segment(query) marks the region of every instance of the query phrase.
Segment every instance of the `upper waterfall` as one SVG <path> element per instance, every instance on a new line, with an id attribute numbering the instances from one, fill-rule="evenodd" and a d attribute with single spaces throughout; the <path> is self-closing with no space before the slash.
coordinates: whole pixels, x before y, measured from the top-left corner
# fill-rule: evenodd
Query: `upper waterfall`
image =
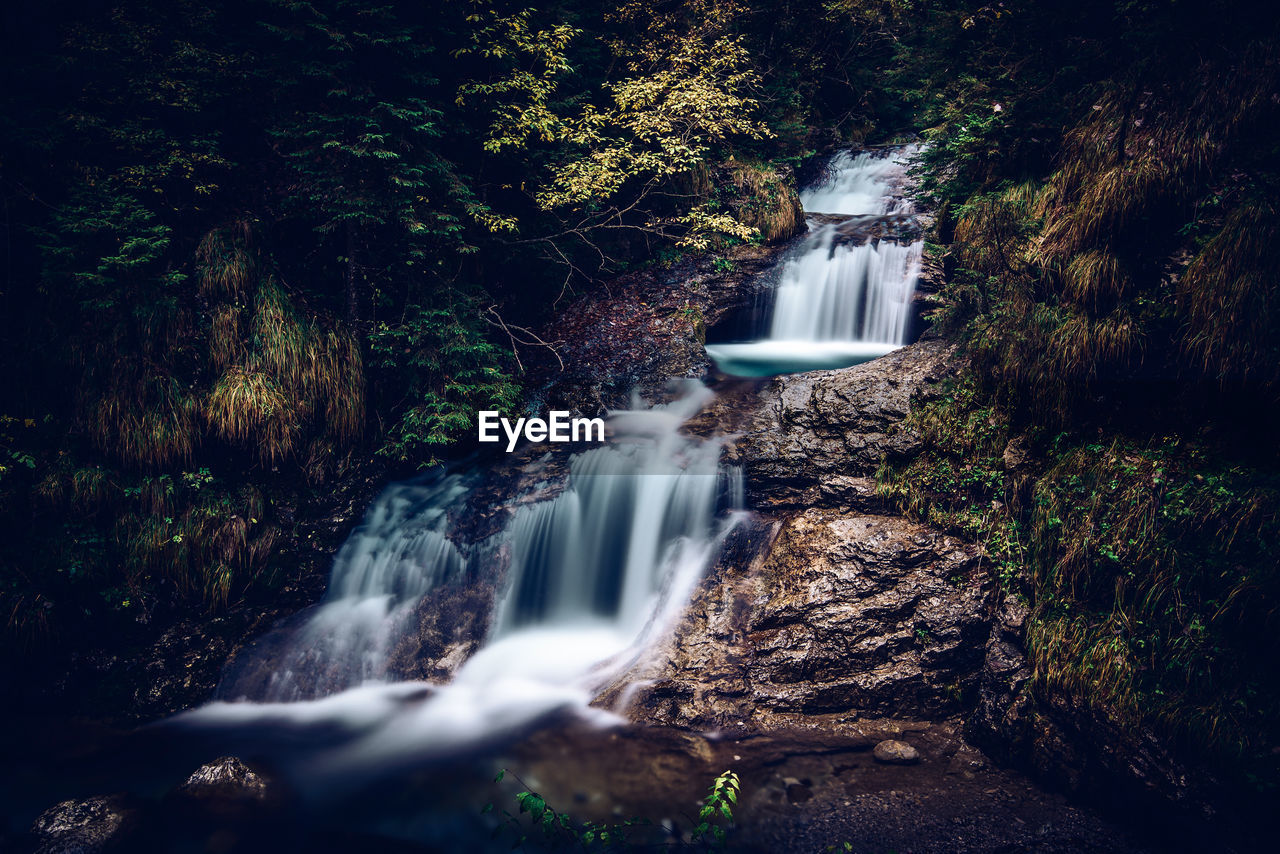
<path id="1" fill-rule="evenodd" d="M 921 267 L 923 244 L 913 223 L 914 207 L 901 193 L 906 180 L 906 163 L 919 149 L 914 145 L 886 152 L 838 153 L 827 167 L 824 180 L 800 193 L 801 200 L 809 217 L 810 233 L 798 252 L 786 259 L 775 291 L 767 336 L 757 341 L 707 345 L 707 352 L 723 372 L 743 376 L 763 376 L 803 370 L 843 367 L 880 356 L 907 343 L 911 318 L 910 305 Z"/>

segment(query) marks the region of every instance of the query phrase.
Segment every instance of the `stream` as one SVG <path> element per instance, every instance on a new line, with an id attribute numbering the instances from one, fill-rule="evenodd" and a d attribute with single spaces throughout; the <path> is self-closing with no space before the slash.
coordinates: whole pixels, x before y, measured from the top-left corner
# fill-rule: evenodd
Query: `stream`
<path id="1" fill-rule="evenodd" d="M 611 413 L 611 443 L 573 455 L 558 495 L 541 501 L 517 494 L 516 507 L 502 531 L 477 543 L 463 543 L 452 528 L 476 478 L 452 472 L 388 487 L 335 558 L 329 597 L 298 624 L 258 644 L 232 668 L 218 692 L 223 699 L 181 715 L 166 725 L 199 734 L 269 758 L 307 798 L 324 800 L 426 760 L 465 755 L 507 739 L 554 715 L 604 727 L 624 722 L 620 714 L 590 705 L 601 689 L 639 659 L 679 614 L 724 535 L 740 517 L 741 485 L 738 469 L 720 464 L 720 441 L 691 438 L 680 431 L 686 419 L 703 408 L 712 393 L 699 382 L 685 382 L 669 403 Z M 429 590 L 468 577 L 503 578 L 487 638 L 446 684 L 394 679 L 388 668 L 392 651 L 412 626 L 417 604 Z"/>
<path id="2" fill-rule="evenodd" d="M 773 375 L 857 365 L 904 348 L 912 334 L 912 300 L 924 248 L 905 177 L 915 146 L 837 155 L 817 183 L 801 194 L 810 230 L 779 258 L 754 329 L 740 339 L 707 344 L 706 351 L 737 397 L 728 402 L 696 377 L 674 378 L 661 396 L 609 412 L 607 444 L 521 448 L 501 475 L 470 463 L 387 486 L 335 556 L 326 598 L 245 647 L 229 664 L 212 702 L 125 736 L 77 767 L 74 791 L 52 785 L 41 775 L 69 775 L 65 768 L 28 767 L 30 784 L 9 783 L 9 796 L 26 807 L 107 787 L 148 799 L 156 850 L 380 850 L 394 841 L 403 850 L 509 850 L 511 838 L 488 839 L 501 822 L 479 809 L 489 800 L 514 810 L 512 782 L 494 784 L 496 769 L 508 768 L 574 818 L 606 822 L 641 815 L 653 820 L 650 842 L 681 840 L 712 777 L 730 767 L 743 777 L 742 845 L 751 850 L 820 850 L 881 821 L 887 850 L 905 840 L 944 841 L 961 825 L 977 837 L 1020 840 L 1020 828 L 1051 821 L 1100 850 L 1136 850 L 1104 824 L 991 764 L 966 744 L 955 722 L 852 721 L 818 709 L 803 729 L 759 731 L 653 724 L 651 689 L 670 652 L 667 646 L 691 608 L 730 613 L 717 643 L 729 650 L 748 643 L 732 621 L 771 597 L 748 592 L 717 606 L 714 573 L 740 573 L 770 546 L 778 525 L 752 506 L 740 460 L 727 451 L 735 437 L 714 413 L 751 397 Z M 268 772 L 286 795 L 227 821 L 231 840 L 220 848 L 202 843 L 204 830 L 168 807 L 172 787 L 197 764 L 230 754 Z M 928 760 L 917 768 L 873 762 L 869 750 L 888 738 L 911 738 Z M 751 707 L 750 689 L 735 690 L 736 701 Z M 696 689 L 678 702 L 698 705 Z"/>
<path id="3" fill-rule="evenodd" d="M 910 158 L 918 153 L 917 145 L 896 149 L 835 156 L 820 182 L 799 195 L 809 220 L 810 236 L 785 260 L 767 317 L 766 334 L 756 340 L 710 344 L 706 351 L 725 374 L 757 378 L 791 372 L 846 367 L 880 357 L 908 343 L 911 300 L 921 268 L 923 242 L 914 223 L 914 204 L 903 195 Z"/>
<path id="4" fill-rule="evenodd" d="M 296 623 L 241 654 L 218 689 L 219 700 L 179 716 L 167 725 L 227 743 L 229 752 L 265 756 L 309 799 L 322 800 L 351 792 L 397 770 L 499 744 L 554 716 L 608 728 L 626 722 L 625 702 L 611 709 L 591 705 L 604 688 L 630 669 L 667 633 L 742 510 L 741 472 L 720 462 L 722 440 L 690 437 L 683 424 L 710 404 L 714 393 L 698 381 L 675 381 L 670 401 L 611 413 L 609 444 L 572 455 L 561 492 L 543 501 L 522 494 L 502 531 L 468 544 L 453 529 L 477 477 L 456 471 L 387 487 L 335 558 L 327 599 Z M 890 352 L 906 343 L 909 304 L 920 266 L 922 241 L 867 236 L 889 222 L 895 235 L 914 210 L 902 194 L 907 162 L 917 149 L 910 146 L 895 151 L 836 155 L 818 183 L 800 196 L 807 210 L 823 215 L 796 253 L 783 260 L 767 338 L 747 344 L 708 345 L 708 353 L 725 373 L 754 375 L 852 364 Z M 419 602 L 432 589 L 476 577 L 501 579 L 486 639 L 445 684 L 395 678 L 390 666 L 393 650 L 413 628 Z"/>

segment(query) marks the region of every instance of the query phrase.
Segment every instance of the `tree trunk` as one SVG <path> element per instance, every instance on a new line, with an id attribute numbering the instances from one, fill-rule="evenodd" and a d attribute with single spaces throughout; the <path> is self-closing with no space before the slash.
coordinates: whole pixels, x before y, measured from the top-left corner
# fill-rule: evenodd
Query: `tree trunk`
<path id="1" fill-rule="evenodd" d="M 345 226 L 346 246 L 346 312 L 347 320 L 353 329 L 363 331 L 364 320 L 363 303 L 363 297 L 357 273 L 355 228 L 352 221 L 348 220 Z"/>

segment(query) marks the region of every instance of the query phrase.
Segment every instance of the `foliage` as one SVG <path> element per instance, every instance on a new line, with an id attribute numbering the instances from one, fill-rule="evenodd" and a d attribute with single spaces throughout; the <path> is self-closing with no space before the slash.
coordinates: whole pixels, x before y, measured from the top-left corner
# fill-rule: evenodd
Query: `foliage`
<path id="1" fill-rule="evenodd" d="M 602 825 L 589 821 L 579 822 L 550 806 L 542 795 L 526 789 L 514 795 L 519 811 L 514 815 L 505 809 L 500 811 L 501 820 L 494 830 L 495 836 L 505 831 L 516 837 L 512 849 L 529 846 L 537 850 L 629 850 L 637 848 L 648 850 L 722 850 L 725 844 L 740 790 L 739 777 L 731 771 L 725 771 L 713 780 L 699 812 L 698 823 L 689 830 L 686 840 L 675 826 L 657 826 L 650 819 L 634 818 L 615 824 Z M 495 782 L 502 782 L 508 772 L 504 769 L 496 775 Z M 495 809 L 491 802 L 481 811 L 487 815 Z M 528 825 L 521 819 L 528 815 Z"/>
<path id="2" fill-rule="evenodd" d="M 1274 16 L 1243 23 L 1208 2 L 1177 5 L 1086 3 L 1083 7 L 958 5 L 923 28 L 924 56 L 905 64 L 897 83 L 911 86 L 935 128 L 921 178 L 941 213 L 938 237 L 950 243 L 955 269 L 943 293 L 941 320 L 964 339 L 972 362 L 954 386 L 911 416 L 927 447 L 920 456 L 881 467 L 882 488 L 906 509 L 983 543 L 1005 582 L 1032 604 L 1027 632 L 1034 669 L 1031 693 L 1042 702 L 1065 697 L 1134 732 L 1152 727 L 1213 757 L 1235 781 L 1274 779 L 1275 715 L 1280 699 L 1267 662 L 1274 658 L 1276 574 L 1277 459 L 1263 427 L 1280 405 L 1274 386 L 1277 327 L 1271 306 L 1276 145 L 1262 127 L 1275 113 L 1277 31 Z"/>
<path id="3" fill-rule="evenodd" d="M 405 402 L 401 419 L 389 430 L 379 453 L 403 462 L 416 460 L 421 468 L 435 463 L 434 446 L 446 445 L 473 425 L 476 410 L 484 409 L 515 410 L 519 404 L 519 388 L 506 373 L 493 365 L 501 358 L 501 351 L 485 338 L 474 315 L 457 306 L 445 308 L 419 308 L 398 324 L 379 323 L 370 336 L 371 366 L 385 385 L 406 389 L 415 398 Z"/>
<path id="4" fill-rule="evenodd" d="M 708 791 L 707 796 L 698 816 L 700 822 L 691 830 L 691 840 L 696 843 L 702 842 L 722 846 L 725 842 L 726 830 L 718 824 L 722 820 L 730 825 L 733 821 L 733 809 L 737 802 L 740 786 L 739 777 L 729 769 L 716 777 Z"/>
<path id="5" fill-rule="evenodd" d="M 457 99 L 459 106 L 474 99 L 485 103 L 493 116 L 483 143 L 486 151 L 497 153 L 508 147 L 523 148 L 534 140 L 549 143 L 562 138 L 566 132 L 564 120 L 552 108 L 553 97 L 557 94 L 561 77 L 572 71 L 566 52 L 571 41 L 583 32 L 564 22 L 545 30 L 534 30 L 532 22 L 534 10 L 524 8 L 503 17 L 494 5 L 473 0 L 468 22 L 472 24 L 471 43 L 455 50 L 454 55 L 460 57 L 479 55 L 490 61 L 503 62 L 505 75 L 484 80 L 467 80 L 459 87 Z"/>
<path id="6" fill-rule="evenodd" d="M 952 384 L 930 405 L 913 408 L 906 426 L 928 438 L 929 452 L 904 462 L 884 461 L 877 472 L 878 490 L 909 513 L 983 545 L 984 559 L 991 561 L 1004 585 L 1012 585 L 1027 560 L 1025 536 L 1018 512 L 1026 484 L 1006 469 L 1005 452 L 1012 437 L 1007 413 L 991 401 L 970 376 Z"/>
<path id="7" fill-rule="evenodd" d="M 7 623 L 30 641 L 76 637 L 79 627 L 118 628 L 266 593 L 265 580 L 279 577 L 271 544 L 290 534 L 284 520 L 373 455 L 407 470 L 462 452 L 476 408 L 519 409 L 525 349 L 559 297 L 607 272 L 675 252 L 699 251 L 791 230 L 795 213 L 789 179 L 770 164 L 807 154 L 804 124 L 812 114 L 788 93 L 827 74 L 837 56 L 803 27 L 787 27 L 808 46 L 804 67 L 788 65 L 794 45 L 774 34 L 775 4 L 719 0 L 658 4 L 566 2 L 535 9 L 501 0 L 367 4 L 346 0 L 195 0 L 101 4 L 56 0 L 17 9 L 6 18 L 0 144 L 8 259 L 0 292 L 0 351 L 9 381 L 0 392 L 0 411 L 37 428 L 5 429 L 0 463 L 1 595 Z M 846 58 L 879 18 L 872 5 L 815 3 L 804 6 L 839 30 Z M 719 163 L 734 163 L 735 194 L 711 185 Z M 149 499 L 161 477 L 174 487 L 162 507 Z M 203 490 L 188 487 L 186 473 L 211 472 Z"/>

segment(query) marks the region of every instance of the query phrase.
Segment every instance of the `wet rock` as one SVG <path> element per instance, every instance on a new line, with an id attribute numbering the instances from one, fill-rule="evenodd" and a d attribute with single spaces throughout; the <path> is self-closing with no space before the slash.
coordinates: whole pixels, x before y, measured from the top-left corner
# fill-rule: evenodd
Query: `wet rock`
<path id="1" fill-rule="evenodd" d="M 429 592 L 416 607 L 409 619 L 413 621 L 413 628 L 402 637 L 390 655 L 388 670 L 400 679 L 418 679 L 436 682 L 448 681 L 462 664 L 480 647 L 489 631 L 496 594 L 494 586 L 495 578 L 462 584 L 445 585 Z"/>
<path id="2" fill-rule="evenodd" d="M 920 239 L 924 233 L 915 216 L 906 214 L 862 215 L 810 214 L 808 218 L 812 225 L 834 225 L 834 246 L 858 246 L 883 240 L 905 243 Z"/>
<path id="3" fill-rule="evenodd" d="M 960 712 L 977 692 L 991 623 L 996 587 L 980 560 L 980 548 L 896 515 L 877 494 L 874 473 L 886 454 L 909 454 L 920 441 L 902 424 L 912 405 L 936 393 L 941 381 L 955 371 L 953 346 L 929 339 L 870 363 L 847 369 L 779 377 L 763 385 L 730 385 L 705 414 L 710 424 L 731 424 L 739 433 L 728 455 L 745 468 L 750 504 L 764 511 L 730 535 L 717 564 L 704 580 L 676 630 L 651 660 L 602 695 L 602 704 L 627 701 L 634 716 L 683 726 L 759 728 L 798 726 L 825 716 L 939 718 Z"/>
<path id="4" fill-rule="evenodd" d="M 225 756 L 203 765 L 163 799 L 160 810 L 154 816 L 156 834 L 170 841 L 176 849 L 215 851 L 250 850 L 275 850 L 274 843 L 283 826 L 277 823 L 286 801 L 281 786 L 261 771 L 253 769 L 237 757 Z"/>
<path id="5" fill-rule="evenodd" d="M 886 740 L 877 744 L 873 750 L 873 756 L 877 761 L 887 764 L 909 765 L 919 763 L 921 758 L 917 749 L 906 742 L 895 740 Z"/>
<path id="6" fill-rule="evenodd" d="M 189 824 L 187 829 L 211 822 L 219 826 L 241 824 L 257 820 L 278 806 L 281 799 L 279 791 L 266 776 L 252 769 L 237 757 L 226 756 L 198 768 L 186 781 L 167 796 L 165 803 L 169 815 Z"/>
<path id="7" fill-rule="evenodd" d="M 903 423 L 912 406 L 939 394 L 941 381 L 953 375 L 957 368 L 955 344 L 937 338 L 920 341 L 865 364 L 837 371 L 822 371 L 776 378 L 760 391 L 760 406 L 752 423 L 735 442 L 735 452 L 744 460 L 748 492 L 755 506 L 788 507 L 833 506 L 867 510 L 877 505 L 870 481 L 883 459 L 905 457 L 919 450 L 920 438 Z M 860 478 L 863 489 L 855 488 Z"/>
<path id="8" fill-rule="evenodd" d="M 178 790 L 183 795 L 196 798 L 223 797 L 252 800 L 265 800 L 268 795 L 268 782 L 264 777 L 252 770 L 238 758 L 229 756 L 217 759 L 197 769 Z"/>
<path id="9" fill-rule="evenodd" d="M 960 775 L 969 780 L 988 767 L 988 762 L 981 752 L 969 745 L 963 743 L 959 748 L 949 759 L 946 772 L 949 775 Z"/>
<path id="10" fill-rule="evenodd" d="M 637 683 L 632 714 L 685 726 L 775 727 L 793 725 L 820 715 L 939 717 L 957 711 L 980 677 L 991 583 L 974 547 L 899 517 L 850 515 L 828 510 L 809 510 L 784 520 L 757 519 L 741 536 L 747 543 L 719 563 L 704 581 L 677 630 L 646 669 L 624 678 Z M 756 549 L 754 559 L 741 554 L 748 546 Z"/>
<path id="11" fill-rule="evenodd" d="M 103 852 L 126 850 L 126 843 L 136 824 L 136 811 L 127 806 L 123 798 L 98 796 L 80 800 L 64 801 L 42 813 L 32 825 L 31 834 L 35 841 L 35 854 L 96 854 Z"/>

